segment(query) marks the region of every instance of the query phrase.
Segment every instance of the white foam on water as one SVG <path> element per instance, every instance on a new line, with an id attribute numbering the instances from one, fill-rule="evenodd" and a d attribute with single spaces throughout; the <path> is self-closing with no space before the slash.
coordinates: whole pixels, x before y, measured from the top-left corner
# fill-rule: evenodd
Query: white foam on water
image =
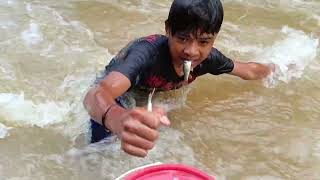
<path id="1" fill-rule="evenodd" d="M 46 3 L 34 2 L 29 3 L 23 3 L 19 8 L 26 18 L 21 19 L 20 16 L 16 18 L 20 21 L 17 32 L 18 36 L 16 39 L 9 39 L 4 43 L 0 44 L 8 52 L 20 52 L 11 58 L 14 59 L 3 59 L 3 64 L 0 58 L 0 80 L 12 80 L 17 78 L 18 70 L 10 61 L 19 62 L 24 58 L 20 54 L 28 54 L 32 53 L 33 57 L 28 61 L 36 61 L 39 59 L 42 61 L 50 60 L 50 63 L 56 63 L 58 67 L 68 67 L 63 83 L 60 87 L 52 86 L 56 90 L 51 97 L 56 97 L 56 100 L 37 102 L 32 98 L 25 98 L 23 94 L 7 93 L 0 94 L 0 118 L 4 118 L 5 122 L 22 125 L 33 125 L 41 127 L 47 126 L 55 124 L 49 127 L 67 136 L 75 137 L 87 130 L 86 125 L 89 119 L 87 112 L 83 108 L 82 101 L 86 91 L 94 81 L 95 75 L 93 71 L 98 70 L 102 70 L 107 62 L 112 57 L 106 48 L 101 47 L 95 43 L 93 32 L 82 22 L 70 19 L 63 15 L 59 10 L 54 8 Z M 6 19 L 6 22 L 0 23 L 0 26 L 16 25 Z M 45 94 L 45 90 L 39 89 L 41 96 Z M 43 77 L 38 77 L 41 82 Z M 70 71 L 71 67 L 76 67 Z M 45 72 L 47 67 L 42 70 Z M 27 90 L 24 91 L 27 95 Z M 27 79 L 22 81 L 29 81 Z"/>
<path id="2" fill-rule="evenodd" d="M 8 0 L 6 1 L 0 1 L 0 5 L 9 5 L 10 6 L 14 4 L 15 3 L 17 2 L 14 0 Z"/>
<path id="3" fill-rule="evenodd" d="M 29 13 L 33 10 L 31 4 L 31 3 L 27 3 L 26 5 L 26 9 Z"/>
<path id="4" fill-rule="evenodd" d="M 8 136 L 9 136 L 9 131 L 11 128 L 10 127 L 6 127 L 4 124 L 0 123 L 0 139 L 2 139 Z"/>
<path id="5" fill-rule="evenodd" d="M 276 64 L 276 68 L 275 72 L 270 75 L 264 82 L 265 86 L 269 87 L 273 87 L 281 81 L 286 83 L 290 82 L 293 78 L 301 78 L 306 67 L 313 61 L 314 61 L 317 54 L 317 48 L 319 44 L 319 40 L 305 34 L 304 32 L 292 29 L 286 26 L 284 26 L 281 31 L 286 37 L 286 38 L 275 43 L 270 47 L 265 48 L 263 53 L 258 55 L 258 59 L 263 59 L 267 63 L 272 63 Z"/>
<path id="6" fill-rule="evenodd" d="M 72 138 L 76 138 L 79 134 L 84 133 L 88 131 L 89 120 L 89 116 L 87 112 L 84 108 L 82 102 L 87 90 L 89 89 L 95 78 L 95 73 L 83 73 L 85 74 L 71 75 L 66 76 L 62 84 L 58 87 L 57 92 L 58 94 L 62 94 L 67 97 L 67 101 L 69 101 L 70 107 L 68 116 L 73 119 L 69 123 L 65 123 L 61 126 L 57 127 L 58 131 L 63 133 L 63 134 Z"/>
<path id="7" fill-rule="evenodd" d="M 73 147 L 61 157 L 54 157 L 55 161 L 63 166 L 72 167 L 77 167 L 80 171 L 74 172 L 89 177 L 94 176 L 103 177 L 106 179 L 115 179 L 120 176 L 120 175 L 138 167 L 150 164 L 154 164 L 155 162 L 172 163 L 178 162 L 183 164 L 187 164 L 196 167 L 198 167 L 206 171 L 201 163 L 196 160 L 196 155 L 193 150 L 188 144 L 184 142 L 184 134 L 176 130 L 169 128 L 160 128 L 160 136 L 155 147 L 149 151 L 148 156 L 144 158 L 136 158 L 125 153 L 121 148 L 121 143 L 116 136 L 104 140 L 84 147 L 78 148 Z M 89 172 L 82 172 L 81 169 L 86 169 L 93 165 L 99 167 Z M 104 170 L 108 167 L 108 171 Z"/>
<path id="8" fill-rule="evenodd" d="M 70 104 L 63 102 L 54 102 L 50 101 L 48 102 L 35 104 L 32 100 L 25 99 L 24 94 L 0 93 L 0 117 L 6 121 L 11 122 L 15 124 L 32 125 L 43 127 L 47 125 L 58 123 L 64 120 L 67 114 L 70 110 Z"/>
<path id="9" fill-rule="evenodd" d="M 21 33 L 21 38 L 24 40 L 26 44 L 30 45 L 34 45 L 39 43 L 39 42 L 43 41 L 43 37 L 41 31 L 39 29 L 39 25 L 35 23 L 31 22 L 30 21 L 29 27 L 30 28 L 26 30 Z"/>
<path id="10" fill-rule="evenodd" d="M 14 21 L 6 20 L 1 20 L 0 23 L 0 28 L 4 29 L 8 29 L 16 27 L 17 25 Z"/>
<path id="11" fill-rule="evenodd" d="M 0 59 L 0 80 L 16 80 L 16 77 L 13 66 L 6 62 L 10 62 L 8 60 L 4 60 Z"/>

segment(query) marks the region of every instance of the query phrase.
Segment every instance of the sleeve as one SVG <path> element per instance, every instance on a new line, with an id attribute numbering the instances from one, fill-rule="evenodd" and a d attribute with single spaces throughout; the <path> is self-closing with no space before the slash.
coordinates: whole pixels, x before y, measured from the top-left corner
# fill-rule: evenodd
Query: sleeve
<path id="1" fill-rule="evenodd" d="M 232 71 L 234 67 L 234 64 L 232 60 L 222 54 L 221 52 L 214 48 L 212 48 L 212 50 L 208 57 L 206 68 L 207 66 L 208 70 L 208 71 L 210 74 L 217 75 L 225 73 L 228 73 Z"/>
<path id="2" fill-rule="evenodd" d="M 139 74 L 152 65 L 154 60 L 153 61 L 156 52 L 154 46 L 148 42 L 146 41 L 139 41 L 137 42 L 132 44 L 126 51 L 126 52 L 121 51 L 122 55 L 120 57 L 118 54 L 116 62 L 117 60 L 118 62 L 112 67 L 111 71 L 116 71 L 121 73 L 127 77 L 130 81 L 132 85 L 136 84 L 137 79 L 139 75 Z"/>

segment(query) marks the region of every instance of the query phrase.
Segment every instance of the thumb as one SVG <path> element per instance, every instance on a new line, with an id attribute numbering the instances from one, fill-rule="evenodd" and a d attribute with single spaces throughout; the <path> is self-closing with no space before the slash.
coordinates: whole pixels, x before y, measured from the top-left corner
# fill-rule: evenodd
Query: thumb
<path id="1" fill-rule="evenodd" d="M 164 126 L 169 126 L 171 122 L 170 121 L 167 117 L 168 116 L 161 116 L 160 119 L 161 124 L 166 125 Z"/>
<path id="2" fill-rule="evenodd" d="M 157 106 L 159 107 L 154 107 L 153 112 L 159 114 L 160 116 L 160 120 L 161 124 L 166 125 L 164 126 L 168 126 L 170 125 L 170 121 L 167 116 L 167 113 L 163 107 L 161 107 Z"/>

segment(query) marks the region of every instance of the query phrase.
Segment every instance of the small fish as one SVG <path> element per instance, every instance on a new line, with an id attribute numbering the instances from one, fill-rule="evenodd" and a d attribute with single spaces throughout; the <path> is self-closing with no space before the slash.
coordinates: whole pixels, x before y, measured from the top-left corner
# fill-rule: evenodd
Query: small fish
<path id="1" fill-rule="evenodd" d="M 190 73 L 191 69 L 192 61 L 188 60 L 186 60 L 183 62 L 183 66 L 184 78 L 185 81 L 189 81 L 188 80 Z"/>
<path id="2" fill-rule="evenodd" d="M 155 91 L 155 88 L 153 88 L 153 91 L 149 94 L 148 99 L 147 110 L 151 112 L 152 112 L 152 98 Z"/>

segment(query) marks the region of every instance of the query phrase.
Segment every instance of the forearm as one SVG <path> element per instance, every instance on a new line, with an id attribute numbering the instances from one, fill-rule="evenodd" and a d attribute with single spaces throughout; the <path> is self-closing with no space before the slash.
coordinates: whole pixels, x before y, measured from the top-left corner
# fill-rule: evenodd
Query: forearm
<path id="1" fill-rule="evenodd" d="M 233 70 L 230 74 L 237 76 L 245 80 L 255 80 L 262 79 L 269 75 L 273 70 L 274 72 L 274 65 L 272 64 L 270 65 L 252 62 L 244 62 L 234 61 L 234 68 Z"/>
<path id="2" fill-rule="evenodd" d="M 84 106 L 87 111 L 92 118 L 99 123 L 102 124 L 102 116 L 106 108 L 110 105 L 114 103 L 114 101 L 112 97 L 110 96 L 99 87 L 98 87 L 91 89 L 86 95 L 84 101 Z"/>
<path id="3" fill-rule="evenodd" d="M 249 80 L 255 80 L 262 79 L 268 76 L 272 71 L 271 67 L 270 66 L 266 64 L 262 64 L 253 62 L 250 62 L 248 63 L 250 67 L 249 74 L 247 78 Z"/>
<path id="4" fill-rule="evenodd" d="M 120 116 L 125 110 L 125 109 L 117 105 L 114 99 L 110 93 L 105 89 L 100 86 L 90 90 L 85 97 L 84 102 L 84 106 L 93 120 L 94 120 L 100 124 L 102 124 L 103 119 L 102 118 L 108 108 L 111 108 L 106 115 L 104 121 L 105 121 L 105 125 L 113 132 L 117 132 L 118 128 L 117 122 L 116 118 Z"/>

